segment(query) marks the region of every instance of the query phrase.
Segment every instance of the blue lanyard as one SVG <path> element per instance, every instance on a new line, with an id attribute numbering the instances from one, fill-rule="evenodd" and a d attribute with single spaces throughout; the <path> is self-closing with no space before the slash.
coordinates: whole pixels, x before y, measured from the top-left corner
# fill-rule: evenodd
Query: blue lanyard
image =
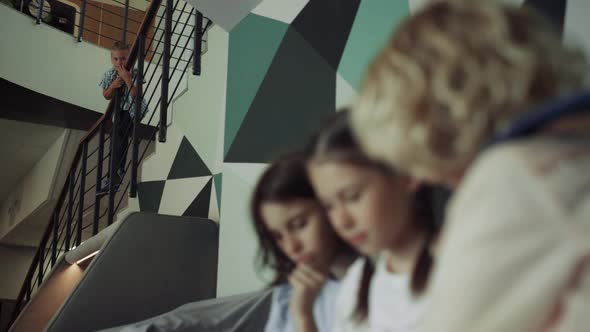
<path id="1" fill-rule="evenodd" d="M 590 91 L 585 90 L 580 92 L 561 98 L 552 101 L 532 110 L 527 112 L 521 116 L 506 129 L 498 133 L 492 140 L 491 145 L 501 143 L 512 139 L 519 138 L 531 135 L 555 121 L 565 117 L 581 114 L 590 114 Z"/>

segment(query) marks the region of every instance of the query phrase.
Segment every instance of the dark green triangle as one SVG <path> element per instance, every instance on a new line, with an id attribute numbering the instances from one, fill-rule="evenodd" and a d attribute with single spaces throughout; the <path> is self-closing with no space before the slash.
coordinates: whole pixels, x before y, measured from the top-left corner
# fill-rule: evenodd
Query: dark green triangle
<path id="1" fill-rule="evenodd" d="M 213 178 L 211 178 L 201 191 L 185 211 L 182 216 L 188 216 L 197 217 L 208 218 L 212 184 Z"/>
<path id="2" fill-rule="evenodd" d="M 228 71 L 224 141 L 224 155 L 226 155 L 234 139 L 263 80 L 288 26 L 284 23 L 250 13 L 231 32 L 229 38 Z"/>
<path id="3" fill-rule="evenodd" d="M 206 176 L 211 176 L 211 172 L 190 143 L 186 137 L 184 137 L 180 145 L 173 163 L 167 178 L 169 180 L 173 179 L 188 178 Z"/>
<path id="4" fill-rule="evenodd" d="M 138 183 L 138 196 L 140 211 L 145 212 L 158 212 L 165 184 L 166 181 L 149 181 L 147 182 L 142 182 Z"/>
<path id="5" fill-rule="evenodd" d="M 218 173 L 220 174 L 215 174 L 213 177 L 215 186 L 217 199 L 217 203 L 219 211 L 221 210 L 221 203 L 222 177 L 222 173 Z"/>
<path id="6" fill-rule="evenodd" d="M 290 27 L 287 32 L 256 96 L 232 144 L 225 157 L 224 162 L 247 163 L 269 163 L 285 152 L 301 146 L 317 128 L 323 119 L 335 111 L 336 72 L 299 33 Z"/>

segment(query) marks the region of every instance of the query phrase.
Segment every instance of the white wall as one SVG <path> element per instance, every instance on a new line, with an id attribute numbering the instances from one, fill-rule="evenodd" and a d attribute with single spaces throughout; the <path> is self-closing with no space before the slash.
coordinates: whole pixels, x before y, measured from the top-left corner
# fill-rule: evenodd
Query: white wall
<path id="1" fill-rule="evenodd" d="M 257 253 L 259 245 L 250 216 L 249 201 L 253 189 L 257 180 L 267 166 L 263 164 L 249 164 L 225 163 L 223 169 L 223 184 L 221 218 L 220 222 L 218 276 L 217 293 L 218 297 L 233 295 L 262 289 L 272 281 L 273 272 L 267 269 L 259 269 L 257 262 Z"/>
<path id="2" fill-rule="evenodd" d="M 0 21 L 2 25 L 0 32 L 0 42 L 3 46 L 0 55 L 0 77 L 40 93 L 98 112 L 104 112 L 108 103 L 104 99 L 98 86 L 102 73 L 110 67 L 109 51 L 89 43 L 77 43 L 72 36 L 44 24 L 36 25 L 33 19 L 6 6 L 0 6 Z"/>
<path id="3" fill-rule="evenodd" d="M 0 298 L 7 299 L 16 299 L 36 251 L 36 248 L 6 246 L 0 245 Z"/>
<path id="4" fill-rule="evenodd" d="M 588 22 L 588 18 L 590 15 L 590 1 L 586 0 L 568 0 L 567 5 L 564 32 L 564 39 L 568 42 L 584 49 L 587 55 L 590 57 L 590 35 L 588 31 L 589 26 Z"/>
<path id="5" fill-rule="evenodd" d="M 172 106 L 172 123 L 168 130 L 167 143 L 156 143 L 156 152 L 141 165 L 142 181 L 160 181 L 166 179 L 182 138 L 186 137 L 196 150 L 213 174 L 223 173 L 218 266 L 218 276 L 217 293 L 219 297 L 258 290 L 266 286 L 270 280 L 270 271 L 258 271 L 255 263 L 258 243 L 249 218 L 248 199 L 257 176 L 266 165 L 235 165 L 223 163 L 223 143 L 229 40 L 229 34 L 218 26 L 213 26 L 208 35 L 208 52 L 202 56 L 202 76 L 194 76 L 189 72 L 187 78 L 187 90 L 175 100 Z M 183 209 L 178 209 L 179 200 L 196 196 L 195 188 L 201 184 L 197 178 L 167 181 L 159 211 L 182 213 Z"/>
<path id="6" fill-rule="evenodd" d="M 8 196 L 0 207 L 0 239 L 17 225 L 50 199 L 53 189 L 54 183 L 63 155 L 64 147 L 69 136 L 69 131 L 65 129 L 62 134 L 53 144 L 44 155 L 26 175 L 21 180 Z"/>
<path id="7" fill-rule="evenodd" d="M 181 141 L 184 136 L 189 140 L 213 174 L 221 171 L 223 147 L 223 132 L 225 108 L 225 97 L 227 74 L 228 44 L 228 34 L 215 25 L 209 33 L 209 50 L 202 58 L 202 72 L 200 76 L 192 76 L 192 69 L 190 65 L 177 94 L 171 106 L 171 124 L 168 129 L 167 141 L 163 143 L 156 142 L 156 152 L 145 160 L 141 166 L 142 174 L 140 181 L 146 181 L 165 180 L 167 176 Z"/>

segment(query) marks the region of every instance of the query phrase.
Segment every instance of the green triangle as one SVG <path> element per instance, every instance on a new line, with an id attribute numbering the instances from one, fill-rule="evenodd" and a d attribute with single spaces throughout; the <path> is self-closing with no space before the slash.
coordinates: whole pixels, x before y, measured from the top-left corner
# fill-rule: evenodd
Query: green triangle
<path id="1" fill-rule="evenodd" d="M 220 173 L 218 174 L 213 175 L 214 183 L 216 192 L 218 208 L 220 212 L 221 209 L 221 200 L 222 180 L 222 174 Z"/>
<path id="2" fill-rule="evenodd" d="M 226 118 L 224 138 L 224 156 L 226 155 L 259 88 L 287 29 L 288 25 L 271 19 L 253 14 L 248 14 L 231 32 L 229 38 L 228 72 L 226 105 Z"/>
<path id="3" fill-rule="evenodd" d="M 354 88 L 358 90 L 364 77 L 366 68 L 376 55 L 378 51 L 382 49 L 390 36 L 395 26 L 401 22 L 410 13 L 408 1 L 376 0 L 370 1 L 361 1 L 357 14 L 350 33 L 349 38 L 339 65 L 338 71 Z"/>

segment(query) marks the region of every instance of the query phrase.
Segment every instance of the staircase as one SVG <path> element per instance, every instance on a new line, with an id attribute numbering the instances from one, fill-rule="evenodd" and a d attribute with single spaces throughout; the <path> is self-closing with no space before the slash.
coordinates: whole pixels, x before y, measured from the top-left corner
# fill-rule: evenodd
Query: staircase
<path id="1" fill-rule="evenodd" d="M 111 101 L 105 113 L 92 127 L 80 142 L 71 166 L 65 171 L 67 178 L 41 240 L 16 301 L 11 320 L 12 324 L 46 279 L 48 275 L 63 255 L 117 220 L 117 215 L 128 203 L 128 198 L 136 198 L 139 173 L 139 165 L 154 148 L 156 136 L 161 143 L 166 141 L 169 107 L 182 85 L 183 79 L 192 64 L 192 74 L 199 75 L 203 35 L 212 22 L 182 0 L 154 0 L 148 1 L 140 24 L 134 32 L 126 28 L 130 6 L 128 0 L 123 3 L 122 40 L 134 38 L 126 64 L 126 70 L 139 69 L 133 106 L 136 115 L 141 113 L 142 101 L 147 105 L 147 113 L 143 119 L 137 117 L 124 128 L 119 128 L 122 102 L 128 98 L 121 89 Z M 80 42 L 85 42 L 85 34 L 89 33 L 87 9 L 91 0 L 82 0 L 77 15 L 74 37 Z M 110 185 L 106 194 L 97 195 L 106 180 L 121 167 L 125 170 L 119 187 Z M 119 144 L 124 144 L 127 157 L 126 165 L 116 165 L 113 150 Z M 128 133 L 131 138 L 127 144 L 114 134 L 118 129 Z M 37 10 L 35 19 L 38 24 L 43 24 L 43 10 Z M 38 0 L 36 8 L 46 8 L 43 0 Z"/>

